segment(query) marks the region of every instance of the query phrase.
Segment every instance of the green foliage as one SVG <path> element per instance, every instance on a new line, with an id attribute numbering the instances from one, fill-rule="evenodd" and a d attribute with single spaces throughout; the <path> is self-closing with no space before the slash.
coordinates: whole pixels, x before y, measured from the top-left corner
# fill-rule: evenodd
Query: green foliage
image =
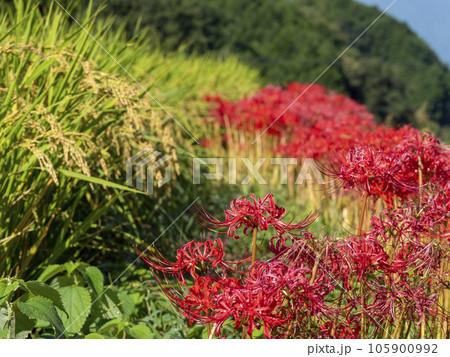
<path id="1" fill-rule="evenodd" d="M 55 307 L 50 300 L 40 296 L 28 298 L 25 302 L 17 301 L 17 307 L 29 318 L 34 320 L 34 319 L 46 321 L 52 325 L 58 337 L 65 334 L 65 329 L 62 321 L 60 316 L 59 316 Z"/>
<path id="2" fill-rule="evenodd" d="M 169 55 L 162 53 L 145 31 L 136 31 L 137 36 L 127 41 L 123 30 L 110 31 L 113 19 L 102 20 L 88 5 L 77 18 L 95 39 L 99 39 L 108 52 L 141 83 L 145 90 L 133 81 L 112 58 L 53 1 L 33 2 L 16 0 L 0 2 L 0 116 L 0 198 L 0 277 L 14 276 L 26 279 L 36 279 L 41 267 L 81 258 L 89 262 L 120 260 L 123 264 L 136 258 L 130 245 L 148 237 L 156 238 L 197 197 L 187 164 L 195 154 L 192 139 L 155 102 L 146 92 L 151 93 L 177 120 L 182 126 L 200 138 L 205 129 L 201 118 L 208 108 L 202 98 L 207 94 L 220 93 L 231 98 L 250 93 L 259 85 L 258 73 L 232 58 L 224 60 L 212 55 L 202 57 L 188 56 L 180 52 Z M 126 175 L 125 160 L 146 146 L 174 156 L 171 162 L 174 179 L 156 192 L 155 196 L 136 195 L 134 190 L 124 186 Z M 179 238 L 177 223 L 166 234 L 165 241 L 168 247 L 174 245 L 173 237 Z M 68 10 L 74 14 L 79 2 L 70 2 Z M 50 276 L 56 274 L 57 270 L 45 272 Z M 182 217 L 185 225 L 191 217 Z M 122 267 L 114 265 L 119 272 Z"/>
<path id="3" fill-rule="evenodd" d="M 112 284 L 104 290 L 104 277 L 98 268 L 84 264 L 68 262 L 64 264 L 49 266 L 42 273 L 39 281 L 26 282 L 20 279 L 12 278 L 0 280 L 0 291 L 2 298 L 0 306 L 0 338 L 7 338 L 78 338 L 96 339 L 101 338 L 153 338 L 186 336 L 190 331 L 180 332 L 182 323 L 173 310 L 159 296 L 149 292 L 149 287 L 142 283 L 131 289 L 127 283 L 127 290 L 120 290 Z"/>

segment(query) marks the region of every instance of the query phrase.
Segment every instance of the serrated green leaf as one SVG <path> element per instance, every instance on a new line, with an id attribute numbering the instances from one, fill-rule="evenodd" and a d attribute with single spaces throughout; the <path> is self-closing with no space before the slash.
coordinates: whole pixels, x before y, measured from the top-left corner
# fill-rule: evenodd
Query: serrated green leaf
<path id="1" fill-rule="evenodd" d="M 122 320 L 127 320 L 131 315 L 134 311 L 135 307 L 135 304 L 131 296 L 126 293 L 126 292 L 122 291 L 117 294 L 117 296 L 120 301 L 119 307 L 123 313 Z"/>
<path id="2" fill-rule="evenodd" d="M 68 314 L 68 317 L 63 316 L 62 319 L 65 327 L 69 333 L 78 333 L 82 328 L 90 312 L 91 304 L 91 298 L 89 292 L 85 288 L 77 286 L 66 286 L 58 289 L 61 295 L 62 302 Z"/>
<path id="3" fill-rule="evenodd" d="M 54 305 L 67 314 L 63 305 L 59 292 L 55 289 L 44 283 L 37 281 L 27 281 L 26 284 L 28 288 L 30 293 L 34 296 L 42 296 L 52 301 Z"/>
<path id="4" fill-rule="evenodd" d="M 32 319 L 44 320 L 48 322 L 52 325 L 55 330 L 57 337 L 64 335 L 65 331 L 63 323 L 60 317 L 57 312 L 56 308 L 50 300 L 40 296 L 31 297 L 25 302 L 18 302 L 17 305 L 20 310 L 27 316 Z"/>
<path id="5" fill-rule="evenodd" d="M 101 335 L 97 333 L 91 333 L 87 335 L 86 334 L 85 339 L 103 339 L 105 338 Z"/>
<path id="6" fill-rule="evenodd" d="M 82 270 L 81 271 L 84 278 L 87 282 L 89 286 L 93 291 L 96 296 L 100 296 L 103 291 L 103 287 L 104 279 L 103 275 L 99 269 L 95 267 L 87 267 L 86 269 Z"/>
<path id="7" fill-rule="evenodd" d="M 0 283 L 0 304 L 2 304 L 8 298 L 9 294 L 15 290 L 19 284 L 17 281 L 13 281 L 9 283 L 6 280 L 6 279 L 1 282 Z"/>
<path id="8" fill-rule="evenodd" d="M 54 264 L 47 267 L 41 274 L 37 280 L 41 282 L 46 282 L 57 274 L 67 269 L 64 267 L 66 266 L 58 264 Z"/>
<path id="9" fill-rule="evenodd" d="M 148 326 L 142 323 L 140 323 L 140 324 L 129 327 L 126 330 L 129 335 L 133 338 L 138 339 L 152 339 L 153 335 L 151 331 Z"/>

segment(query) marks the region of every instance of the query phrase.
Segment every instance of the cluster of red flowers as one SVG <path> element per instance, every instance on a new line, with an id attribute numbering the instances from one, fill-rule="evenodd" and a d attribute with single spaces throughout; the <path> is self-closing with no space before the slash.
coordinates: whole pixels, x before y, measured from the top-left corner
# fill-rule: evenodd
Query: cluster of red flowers
<path id="1" fill-rule="evenodd" d="M 370 196 L 381 197 L 391 209 L 393 202 L 396 197 L 406 202 L 417 195 L 424 187 L 436 186 L 448 191 L 448 182 L 450 178 L 450 152 L 435 139 L 431 133 L 421 133 L 411 128 L 398 143 L 392 141 L 382 146 L 369 146 L 355 147 L 348 150 L 339 168 L 328 172 L 331 177 L 335 177 L 343 185 L 344 189 L 356 188 Z"/>
<path id="2" fill-rule="evenodd" d="M 225 260 L 225 248 L 221 239 L 188 242 L 178 250 L 176 262 L 169 262 L 155 249 L 145 249 L 149 253 L 138 252 L 152 269 L 156 282 L 177 309 L 191 323 L 209 324 L 211 336 L 226 337 L 229 330 L 234 331 L 243 328 L 244 336 L 252 336 L 261 328 L 266 338 L 360 338 L 364 315 L 373 326 L 372 335 L 384 334 L 385 323 L 393 324 L 406 318 L 416 324 L 422 324 L 425 318 L 448 317 L 438 304 L 436 291 L 442 288 L 445 278 L 441 265 L 445 252 L 439 243 L 445 228 L 442 222 L 449 219 L 448 211 L 435 202 L 423 203 L 419 208 L 411 205 L 371 217 L 372 229 L 364 235 L 340 238 L 328 236 L 319 238 L 303 229 L 315 219 L 317 215 L 310 215 L 300 223 L 284 222 L 285 208 L 276 205 L 271 194 L 263 199 L 251 195 L 249 199 L 242 197 L 235 199 L 225 211 L 225 220 L 221 221 L 202 208 L 197 209 L 203 225 L 237 239 L 236 230 L 263 232 L 271 228 L 277 234 L 270 239 L 268 248 L 274 256 L 266 261 L 256 261 L 248 266 L 250 256 L 234 262 Z M 189 282 L 185 280 L 185 275 L 190 275 Z"/>
<path id="3" fill-rule="evenodd" d="M 217 121 L 224 127 L 228 126 L 232 128 L 256 134 L 270 127 L 264 135 L 274 136 L 278 144 L 276 151 L 284 155 L 296 157 L 320 158 L 329 154 L 330 149 L 347 148 L 360 142 L 367 131 L 377 129 L 377 125 L 374 120 L 373 115 L 368 112 L 365 107 L 342 95 L 331 92 L 319 85 L 313 85 L 307 91 L 308 85 L 296 83 L 291 83 L 284 91 L 281 87 L 270 86 L 260 89 L 254 96 L 235 102 L 225 101 L 219 97 L 206 97 L 207 101 L 214 103 L 211 113 L 213 120 Z M 292 104 L 303 91 L 304 93 L 299 100 Z"/>
<path id="4" fill-rule="evenodd" d="M 273 138 L 276 143 L 274 153 L 297 158 L 310 158 L 322 160 L 322 165 L 329 167 L 324 172 L 338 181 L 345 189 L 356 188 L 371 196 L 380 197 L 392 208 L 395 196 L 405 202 L 418 194 L 422 186 L 430 184 L 445 188 L 450 178 L 450 151 L 442 146 L 431 133 L 423 133 L 406 125 L 400 129 L 388 128 L 375 122 L 372 114 L 367 111 L 365 107 L 346 97 L 330 91 L 318 85 L 309 86 L 292 82 L 286 89 L 271 86 L 261 89 L 253 96 L 234 102 L 224 100 L 219 97 L 208 97 L 207 101 L 212 102 L 211 117 L 222 126 L 253 133 L 256 137 L 258 133 L 268 128 L 264 135 Z"/>
<path id="5" fill-rule="evenodd" d="M 267 338 L 296 338 L 423 337 L 440 329 L 449 337 L 450 310 L 443 291 L 449 287 L 450 275 L 448 271 L 450 236 L 448 223 L 450 218 L 450 154 L 431 133 L 422 133 L 412 128 L 390 129 L 375 123 L 371 114 L 362 106 L 343 96 L 328 92 L 325 88 L 314 85 L 269 128 L 266 134 L 277 139 L 275 152 L 297 157 L 310 157 L 322 160 L 325 173 L 345 189 L 359 192 L 363 199 L 358 234 L 345 237 L 314 235 L 304 229 L 316 220 L 318 214 L 309 214 L 303 220 L 287 219 L 286 209 L 276 204 L 272 195 L 262 198 L 242 196 L 232 201 L 225 211 L 225 220 L 218 219 L 201 207 L 196 209 L 200 223 L 211 232 L 224 234 L 226 239 L 193 241 L 178 249 L 175 263 L 168 260 L 154 248 L 139 253 L 152 270 L 157 284 L 178 310 L 191 323 L 207 324 L 211 336 L 224 337 L 242 328 L 243 338 L 256 336 L 261 330 Z M 286 90 L 272 86 L 262 89 L 254 96 L 234 103 L 216 97 L 207 99 L 215 103 L 211 116 L 225 127 L 257 133 L 268 127 L 308 86 L 292 83 Z M 253 236 L 252 255 L 248 256 L 245 247 L 242 259 L 235 261 L 225 260 L 225 243 L 229 238 L 244 240 L 246 236 Z M 362 229 L 367 203 L 369 197 L 384 200 L 386 208 L 371 217 L 369 230 Z M 256 261 L 257 239 L 271 231 L 274 235 L 266 246 L 272 257 L 264 261 Z M 324 164 L 328 152 L 336 153 L 331 163 Z"/>

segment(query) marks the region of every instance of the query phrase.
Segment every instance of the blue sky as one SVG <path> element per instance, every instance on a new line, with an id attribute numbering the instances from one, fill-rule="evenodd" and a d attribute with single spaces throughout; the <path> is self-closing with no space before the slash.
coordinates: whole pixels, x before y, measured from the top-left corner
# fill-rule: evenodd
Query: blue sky
<path id="1" fill-rule="evenodd" d="M 450 0 L 399 0 L 386 12 L 391 16 L 403 22 L 406 22 L 409 26 L 421 39 L 425 40 L 443 62 L 450 65 Z M 356 0 L 359 2 L 368 5 L 376 5 L 382 12 L 391 4 L 393 0 Z"/>

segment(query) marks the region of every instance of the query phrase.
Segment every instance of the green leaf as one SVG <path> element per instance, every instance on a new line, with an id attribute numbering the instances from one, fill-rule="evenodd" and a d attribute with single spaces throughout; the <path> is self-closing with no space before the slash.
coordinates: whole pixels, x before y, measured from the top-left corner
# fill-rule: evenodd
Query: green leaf
<path id="1" fill-rule="evenodd" d="M 58 276 L 54 278 L 51 282 L 50 286 L 53 288 L 58 290 L 60 288 L 66 286 L 70 286 L 75 284 L 75 280 L 73 276 L 69 277 L 64 275 L 65 276 Z"/>
<path id="2" fill-rule="evenodd" d="M 27 338 L 31 331 L 36 325 L 36 322 L 31 319 L 23 313 L 16 305 L 14 308 L 15 327 L 15 331 L 16 339 L 23 338 Z"/>
<path id="3" fill-rule="evenodd" d="M 0 339 L 5 339 L 7 337 L 8 333 L 8 329 L 3 329 L 5 330 L 0 331 Z"/>
<path id="4" fill-rule="evenodd" d="M 100 333 L 110 332 L 112 337 L 116 336 L 122 331 L 124 327 L 124 323 L 118 319 L 114 319 L 105 323 L 98 331 Z"/>
<path id="5" fill-rule="evenodd" d="M 262 326 L 258 329 L 255 329 L 252 334 L 252 338 L 258 338 L 262 336 L 264 332 L 264 326 Z"/>
<path id="6" fill-rule="evenodd" d="M 57 274 L 65 270 L 66 269 L 64 265 L 56 264 L 55 264 L 47 267 L 41 274 L 37 280 L 41 282 L 45 282 L 50 279 Z"/>
<path id="7" fill-rule="evenodd" d="M 117 294 L 117 295 L 120 300 L 120 302 L 119 306 L 123 314 L 122 319 L 123 320 L 127 320 L 134 311 L 135 307 L 135 304 L 131 296 L 126 293 L 126 292 L 122 291 Z"/>
<path id="8" fill-rule="evenodd" d="M 67 286 L 57 289 L 60 293 L 63 304 L 68 314 L 68 317 L 63 316 L 62 319 L 66 328 L 69 333 L 78 333 L 82 328 L 90 312 L 91 306 L 91 298 L 89 292 L 85 288 L 77 286 Z"/>
<path id="9" fill-rule="evenodd" d="M 145 192 L 134 189 L 127 186 L 125 186 L 106 180 L 89 176 L 88 176 L 84 174 L 66 170 L 64 169 L 59 169 L 58 171 L 67 176 L 85 181 L 92 183 L 106 186 L 112 188 L 116 188 L 125 191 L 134 192 L 132 193 L 146 194 Z"/>
<path id="10" fill-rule="evenodd" d="M 34 296 L 42 296 L 52 301 L 54 305 L 67 314 L 63 305 L 59 292 L 53 288 L 48 285 L 38 281 L 27 281 L 26 284 L 28 288 L 30 293 Z"/>
<path id="11" fill-rule="evenodd" d="M 32 319 L 44 320 L 48 322 L 52 325 L 55 330 L 57 337 L 64 335 L 65 331 L 63 323 L 55 307 L 50 300 L 40 296 L 38 296 L 29 298 L 26 302 L 18 302 L 17 305 L 20 310 L 27 316 Z"/>
<path id="12" fill-rule="evenodd" d="M 135 325 L 126 329 L 128 334 L 135 339 L 152 339 L 153 335 L 151 331 L 148 326 L 143 323 L 139 323 L 141 324 Z"/>
<path id="13" fill-rule="evenodd" d="M 91 333 L 87 335 L 86 334 L 85 339 L 103 339 L 105 338 L 101 335 L 97 333 Z"/>
<path id="14" fill-rule="evenodd" d="M 89 286 L 93 291 L 96 296 L 100 296 L 103 291 L 103 287 L 104 279 L 103 275 L 99 269 L 95 267 L 87 267 L 87 268 L 81 271 L 84 278 L 87 282 Z"/>
<path id="15" fill-rule="evenodd" d="M 116 293 L 110 289 L 106 291 L 105 292 L 102 297 L 103 307 L 106 311 L 103 316 L 104 318 L 115 319 L 122 319 L 122 313 L 118 306 L 121 302 Z"/>
<path id="16" fill-rule="evenodd" d="M 208 335 L 206 327 L 203 325 L 193 325 L 189 330 L 186 338 L 191 339 L 207 339 L 208 337 Z"/>
<path id="17" fill-rule="evenodd" d="M 2 304 L 8 297 L 10 293 L 16 289 L 19 284 L 17 281 L 8 282 L 6 279 L 0 282 L 0 304 Z"/>
<path id="18" fill-rule="evenodd" d="M 68 262 L 64 263 L 64 266 L 67 271 L 67 275 L 70 276 L 71 276 L 74 271 L 79 267 L 80 267 L 82 263 L 80 262 Z"/>

